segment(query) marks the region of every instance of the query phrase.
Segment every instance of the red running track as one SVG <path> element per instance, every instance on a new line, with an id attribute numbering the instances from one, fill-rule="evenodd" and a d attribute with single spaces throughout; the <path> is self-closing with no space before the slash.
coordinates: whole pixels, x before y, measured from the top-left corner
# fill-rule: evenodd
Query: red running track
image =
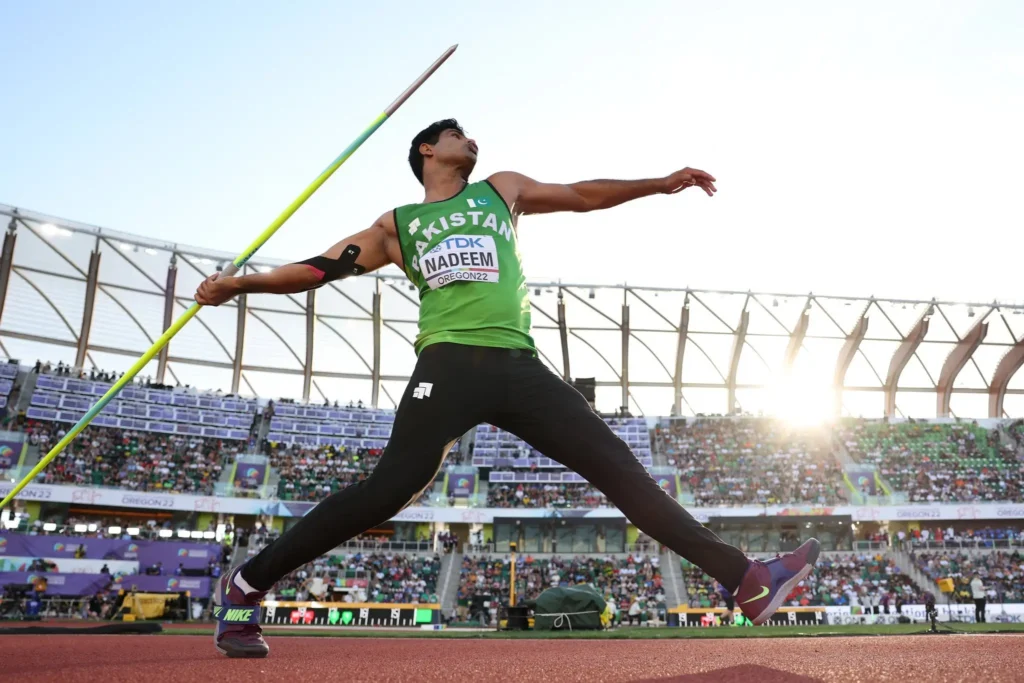
<path id="1" fill-rule="evenodd" d="M 1024 635 L 975 635 L 743 639 L 721 640 L 641 640 L 627 641 L 378 639 L 372 638 L 272 637 L 270 658 L 262 660 L 228 660 L 213 650 L 210 636 L 115 636 L 49 635 L 45 636 L 0 636 L 0 681 L 39 681 L 124 683 L 161 683 L 265 680 L 318 681 L 480 681 L 571 682 L 628 681 L 776 683 L 786 681 L 1021 681 L 1020 663 L 1024 657 Z"/>

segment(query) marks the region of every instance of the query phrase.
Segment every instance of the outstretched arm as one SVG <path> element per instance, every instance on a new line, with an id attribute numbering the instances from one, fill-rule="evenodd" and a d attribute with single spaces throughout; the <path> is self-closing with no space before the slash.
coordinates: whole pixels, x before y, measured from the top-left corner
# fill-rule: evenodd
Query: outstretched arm
<path id="1" fill-rule="evenodd" d="M 233 277 L 220 277 L 218 272 L 201 282 L 194 299 L 202 306 L 217 306 L 240 294 L 247 293 L 264 293 L 285 294 L 298 293 L 321 286 L 328 282 L 374 271 L 392 262 L 400 262 L 401 257 L 393 221 L 393 216 L 391 212 L 380 217 L 371 227 L 339 242 L 322 254 L 298 263 L 281 266 L 265 273 L 256 273 Z"/>
<path id="2" fill-rule="evenodd" d="M 707 173 L 696 169 L 686 168 L 665 177 L 643 180 L 596 180 L 565 184 L 542 183 L 516 172 L 498 172 L 489 179 L 510 205 L 514 214 L 533 214 L 559 212 L 584 212 L 610 208 L 632 200 L 657 194 L 673 194 L 692 186 L 698 186 L 711 196 L 717 191 L 714 185 L 715 178 Z"/>

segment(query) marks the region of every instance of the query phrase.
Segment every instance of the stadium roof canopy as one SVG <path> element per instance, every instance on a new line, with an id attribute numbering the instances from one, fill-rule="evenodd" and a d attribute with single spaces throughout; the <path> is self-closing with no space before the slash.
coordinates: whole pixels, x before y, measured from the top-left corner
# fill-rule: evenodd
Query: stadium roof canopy
<path id="1" fill-rule="evenodd" d="M 830 415 L 999 417 L 1024 415 L 1024 373 L 1014 373 L 1024 362 L 1024 306 L 1003 303 L 926 301 L 805 294 L 737 292 L 531 281 L 535 336 L 544 362 L 561 377 L 596 379 L 598 408 L 609 410 L 626 405 L 633 414 L 660 415 L 722 414 L 734 410 L 816 419 Z M 392 268 L 295 296 L 251 295 L 229 305 L 204 309 L 141 374 L 163 381 L 273 398 L 353 401 L 393 408 L 416 361 L 411 347 L 417 331 L 417 295 L 398 268 Z M 7 228 L 0 265 L 0 352 L 27 364 L 39 359 L 118 371 L 128 368 L 188 305 L 199 282 L 236 255 L 169 243 L 63 220 L 0 204 Z M 256 256 L 246 268 L 264 270 L 282 263 Z"/>

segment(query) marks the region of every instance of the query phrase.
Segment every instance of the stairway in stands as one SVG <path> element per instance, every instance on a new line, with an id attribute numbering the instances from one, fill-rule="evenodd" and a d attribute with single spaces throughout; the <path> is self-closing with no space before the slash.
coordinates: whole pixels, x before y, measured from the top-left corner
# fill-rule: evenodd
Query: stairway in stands
<path id="1" fill-rule="evenodd" d="M 463 560 L 463 555 L 457 552 L 442 555 L 441 564 L 441 569 L 438 584 L 438 597 L 441 605 L 442 615 L 447 615 L 456 607 L 460 577 L 460 572 Z"/>
<path id="2" fill-rule="evenodd" d="M 13 390 L 8 400 L 8 410 L 10 414 L 15 415 L 22 413 L 26 410 L 31 400 L 39 375 L 33 372 L 21 371 L 15 381 Z"/>
<path id="3" fill-rule="evenodd" d="M 680 557 L 673 552 L 667 549 L 661 554 L 660 563 L 666 600 L 666 604 L 670 607 L 689 604 L 689 598 L 682 575 L 680 564 Z"/>
<path id="4" fill-rule="evenodd" d="M 885 553 L 887 557 L 893 560 L 902 572 L 910 577 L 921 589 L 936 592 L 934 584 L 927 576 L 924 572 L 920 570 L 912 560 L 908 552 L 891 546 Z"/>

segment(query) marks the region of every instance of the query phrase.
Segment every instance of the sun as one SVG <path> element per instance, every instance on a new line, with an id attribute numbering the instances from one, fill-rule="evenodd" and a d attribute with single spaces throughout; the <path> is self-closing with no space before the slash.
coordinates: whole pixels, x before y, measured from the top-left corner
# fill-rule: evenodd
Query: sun
<path id="1" fill-rule="evenodd" d="M 826 364 L 814 362 L 811 357 L 805 357 L 802 362 L 797 362 L 789 372 L 779 370 L 767 387 L 767 402 L 765 412 L 796 426 L 807 426 L 820 424 L 830 421 L 834 418 L 834 392 L 831 382 L 833 369 Z"/>

